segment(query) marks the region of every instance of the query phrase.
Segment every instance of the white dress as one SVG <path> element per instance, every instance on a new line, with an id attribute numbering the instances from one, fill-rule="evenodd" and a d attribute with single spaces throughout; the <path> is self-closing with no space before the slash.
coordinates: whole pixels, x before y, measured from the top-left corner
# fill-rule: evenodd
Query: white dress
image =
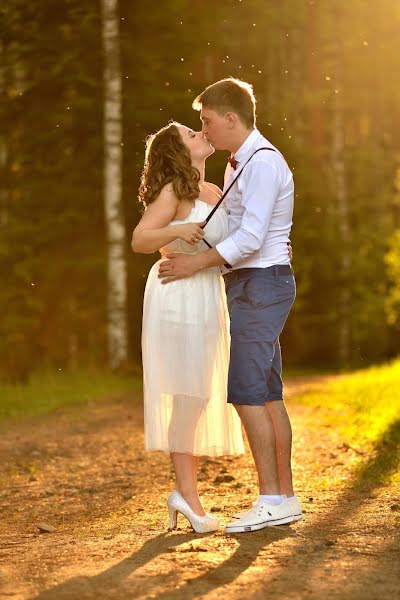
<path id="1" fill-rule="evenodd" d="M 161 259 L 150 269 L 144 296 L 142 338 L 142 354 L 144 377 L 144 406 L 145 446 L 147 450 L 156 450 L 213 456 L 244 453 L 240 420 L 233 406 L 227 403 L 227 379 L 229 360 L 229 323 L 224 286 L 219 267 L 213 267 L 199 272 L 188 278 L 162 285 L 158 276 Z M 222 205 L 216 212 L 205 229 L 205 238 L 213 246 L 227 236 L 228 226 L 226 210 Z M 160 250 L 162 256 L 171 252 L 194 254 L 208 248 L 202 240 L 194 247 L 178 239 Z M 193 209 L 185 219 L 172 223 L 203 222 L 213 206 L 196 199 Z"/>

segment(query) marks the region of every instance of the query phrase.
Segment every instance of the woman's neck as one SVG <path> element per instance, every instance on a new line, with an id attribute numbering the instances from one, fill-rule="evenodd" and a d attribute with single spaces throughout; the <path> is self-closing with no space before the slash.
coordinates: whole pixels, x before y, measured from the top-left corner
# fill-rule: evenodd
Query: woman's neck
<path id="1" fill-rule="evenodd" d="M 191 165 L 196 168 L 199 172 L 200 174 L 200 178 L 199 185 L 204 184 L 205 178 L 205 161 L 203 160 L 200 161 L 191 163 L 193 164 Z"/>

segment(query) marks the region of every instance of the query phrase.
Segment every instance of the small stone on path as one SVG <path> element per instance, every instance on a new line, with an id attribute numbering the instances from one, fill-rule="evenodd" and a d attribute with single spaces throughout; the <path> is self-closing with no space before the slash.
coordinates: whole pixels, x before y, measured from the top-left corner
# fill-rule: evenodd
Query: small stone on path
<path id="1" fill-rule="evenodd" d="M 40 523 L 39 525 L 38 523 L 38 528 L 41 532 L 46 533 L 50 533 L 56 531 L 56 528 L 46 523 Z"/>
<path id="2" fill-rule="evenodd" d="M 230 475 L 219 475 L 214 479 L 214 483 L 218 483 L 229 482 L 234 481 L 235 477 Z"/>

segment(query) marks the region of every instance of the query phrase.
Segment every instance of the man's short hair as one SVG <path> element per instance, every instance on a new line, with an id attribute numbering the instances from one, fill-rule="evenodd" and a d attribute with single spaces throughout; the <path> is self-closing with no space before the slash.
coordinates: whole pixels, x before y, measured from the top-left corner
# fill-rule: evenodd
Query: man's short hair
<path id="1" fill-rule="evenodd" d="M 256 105 L 256 99 L 251 84 L 232 77 L 230 77 L 212 84 L 205 89 L 202 93 L 195 98 L 192 105 L 195 110 L 201 110 L 202 106 L 209 109 L 213 110 L 222 116 L 229 112 L 236 113 L 246 127 L 251 128 L 255 127 L 256 115 L 255 111 Z"/>

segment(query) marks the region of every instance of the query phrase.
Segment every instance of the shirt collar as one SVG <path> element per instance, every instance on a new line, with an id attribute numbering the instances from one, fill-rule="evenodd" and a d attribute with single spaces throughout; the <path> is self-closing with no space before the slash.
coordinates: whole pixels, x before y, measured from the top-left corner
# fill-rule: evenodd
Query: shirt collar
<path id="1" fill-rule="evenodd" d="M 245 157 L 260 135 L 261 135 L 257 128 L 254 128 L 253 130 L 246 139 L 235 154 L 234 157 L 237 162 L 242 162 Z"/>

